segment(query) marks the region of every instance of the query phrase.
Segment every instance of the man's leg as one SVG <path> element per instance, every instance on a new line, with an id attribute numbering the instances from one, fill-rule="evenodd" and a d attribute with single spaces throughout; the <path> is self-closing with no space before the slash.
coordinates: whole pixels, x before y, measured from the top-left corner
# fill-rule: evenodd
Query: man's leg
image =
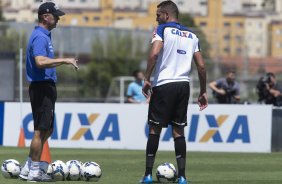
<path id="1" fill-rule="evenodd" d="M 39 162 L 40 160 L 40 158 L 42 150 L 46 135 L 48 131 L 43 131 L 35 130 L 34 132 L 34 136 L 31 142 L 30 149 L 30 156 L 32 160 L 32 161 Z"/>
<path id="2" fill-rule="evenodd" d="M 186 158 L 186 143 L 184 135 L 184 127 L 173 126 L 173 135 L 174 139 L 175 151 L 176 158 L 178 169 L 178 178 L 182 177 L 186 178 L 185 176 Z"/>
<path id="3" fill-rule="evenodd" d="M 32 177 L 35 177 L 39 175 L 40 171 L 40 159 L 44 143 L 45 143 L 47 133 L 49 132 L 47 131 L 45 131 L 35 130 L 33 139 L 32 140 L 30 147 L 30 152 L 31 162 L 29 175 Z"/>
<path id="4" fill-rule="evenodd" d="M 30 170 L 27 179 L 29 181 L 52 182 L 52 177 L 47 175 L 46 172 L 48 168 L 48 163 L 46 162 L 40 162 L 41 153 L 42 153 L 43 146 L 46 140 L 46 138 L 50 132 L 50 131 L 46 130 L 48 131 L 34 131 L 36 132 L 31 143 L 30 150 L 31 160 Z"/>
<path id="5" fill-rule="evenodd" d="M 49 166 L 49 163 L 45 161 L 40 161 L 40 169 L 43 169 L 46 174 Z M 53 129 L 49 130 L 46 132 L 45 138 L 44 136 L 42 147 L 43 145 L 42 150 L 43 150 L 44 145 L 48 139 L 52 134 L 53 133 Z M 42 157 L 42 152 L 41 155 Z"/>
<path id="6" fill-rule="evenodd" d="M 30 147 L 29 155 L 27 160 L 21 172 L 20 177 L 22 179 L 26 180 L 30 171 L 31 171 L 31 167 L 33 168 L 32 170 L 33 174 L 32 172 L 33 175 L 37 174 L 33 172 L 38 172 L 37 166 L 39 169 L 39 164 L 42 150 L 44 142 L 45 142 L 49 131 L 43 131 L 35 130 L 34 132 L 34 136 L 31 142 Z"/>
<path id="7" fill-rule="evenodd" d="M 152 171 L 155 159 L 155 156 L 158 149 L 160 133 L 161 133 L 162 127 L 154 125 L 150 125 L 149 128 L 149 136 L 147 141 L 146 152 L 146 167 L 145 176 L 150 175 L 152 175 Z"/>

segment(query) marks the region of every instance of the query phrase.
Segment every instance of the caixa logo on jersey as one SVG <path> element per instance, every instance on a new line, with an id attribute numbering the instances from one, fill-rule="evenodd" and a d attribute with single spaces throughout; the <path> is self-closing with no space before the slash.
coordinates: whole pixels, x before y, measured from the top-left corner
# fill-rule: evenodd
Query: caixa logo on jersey
<path id="1" fill-rule="evenodd" d="M 187 141 L 193 143 L 193 142 L 204 143 L 211 141 L 215 143 L 234 143 L 235 141 L 239 141 L 243 143 L 251 143 L 248 119 L 246 115 L 238 115 L 235 119 L 227 115 L 220 115 L 216 117 L 215 115 L 206 115 L 202 116 L 200 121 L 200 115 L 195 114 L 191 116 L 189 126 L 187 127 L 188 131 L 188 135 L 184 135 L 187 137 Z M 166 129 L 164 134 L 162 138 L 161 136 L 161 141 L 170 141 L 172 138 L 172 131 L 170 126 Z M 148 135 L 148 127 L 145 128 L 146 135 Z M 229 126 L 222 126 L 226 124 Z"/>
<path id="2" fill-rule="evenodd" d="M 55 118 L 54 126 L 54 130 L 51 139 L 54 140 L 79 140 L 83 138 L 90 141 L 95 140 L 102 141 L 106 139 L 106 138 L 110 138 L 114 141 L 120 141 L 120 135 L 118 119 L 118 115 L 113 113 L 114 114 L 108 114 L 105 119 L 100 119 L 99 123 L 103 122 L 102 128 L 96 136 L 93 132 L 91 128 L 98 118 L 102 118 L 99 113 L 95 113 L 88 115 L 84 113 L 65 113 L 63 118 L 63 122 L 57 122 L 57 118 Z M 31 113 L 24 117 L 23 122 L 23 126 L 26 139 L 33 139 L 33 130 L 28 130 L 29 124 L 33 122 L 33 118 Z M 74 129 L 73 128 L 72 123 L 79 124 L 79 126 L 73 126 L 77 127 L 74 134 L 70 134 L 70 128 Z M 62 131 L 59 130 L 57 124 L 62 123 Z M 75 121 L 79 120 L 79 123 L 71 120 L 75 118 Z"/>

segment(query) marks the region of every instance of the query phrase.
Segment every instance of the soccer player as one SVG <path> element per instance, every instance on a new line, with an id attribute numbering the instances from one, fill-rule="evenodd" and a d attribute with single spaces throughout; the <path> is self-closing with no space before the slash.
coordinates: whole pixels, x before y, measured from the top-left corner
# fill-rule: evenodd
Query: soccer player
<path id="1" fill-rule="evenodd" d="M 60 10 L 53 2 L 46 2 L 41 4 L 38 10 L 38 17 L 39 21 L 38 26 L 36 26 L 29 40 L 26 53 L 26 71 L 27 79 L 30 83 L 29 89 L 29 93 L 33 116 L 34 124 L 34 136 L 31 142 L 29 156 L 20 174 L 20 178 L 25 180 L 37 182 L 38 181 L 45 182 L 52 181 L 52 178 L 46 174 L 48 163 L 40 161 L 43 145 L 52 133 L 54 124 L 54 117 L 55 103 L 57 96 L 56 86 L 55 84 L 57 80 L 56 71 L 55 67 L 65 64 L 72 65 L 78 70 L 77 60 L 73 58 L 62 58 L 54 59 L 54 51 L 51 39 L 51 30 L 56 27 L 60 16 L 66 14 Z"/>
<path id="2" fill-rule="evenodd" d="M 191 67 L 191 63 L 193 58 L 197 67 L 200 84 L 200 93 L 198 99 L 198 103 L 201 110 L 205 109 L 208 104 L 206 89 L 206 72 L 204 62 L 200 52 L 199 44 L 199 40 L 196 35 L 187 28 L 178 22 L 178 8 L 174 2 L 170 1 L 163 1 L 157 6 L 156 19 L 159 24 L 153 36 L 151 49 L 148 60 L 143 89 L 143 94 L 148 98 L 151 96 L 148 115 L 149 133 L 146 150 L 146 168 L 144 176 L 139 183 L 152 183 L 152 170 L 156 154 L 158 147 L 160 134 L 163 127 L 168 127 L 168 123 L 172 125 L 172 133 L 174 138 L 175 152 L 178 169 L 178 184 L 188 184 L 185 174 L 186 158 L 186 143 L 184 135 L 184 128 L 187 124 L 187 113 L 189 94 L 189 74 Z M 150 79 L 153 69 L 155 69 L 154 80 L 152 85 Z"/>

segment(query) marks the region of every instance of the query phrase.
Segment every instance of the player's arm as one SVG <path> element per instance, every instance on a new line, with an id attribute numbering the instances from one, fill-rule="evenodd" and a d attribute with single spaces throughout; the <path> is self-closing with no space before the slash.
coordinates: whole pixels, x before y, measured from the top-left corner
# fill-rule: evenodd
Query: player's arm
<path id="1" fill-rule="evenodd" d="M 79 69 L 77 64 L 77 60 L 73 58 L 61 58 L 53 59 L 43 56 L 36 56 L 35 59 L 36 65 L 37 67 L 42 69 L 43 68 L 51 68 L 59 66 L 63 64 L 69 64 L 74 66 L 76 68 L 74 69 Z"/>
<path id="2" fill-rule="evenodd" d="M 158 40 L 157 40 L 153 42 L 149 55 L 148 59 L 146 72 L 145 75 L 143 90 L 142 91 L 146 98 L 149 98 L 149 91 L 151 87 L 150 78 L 157 61 L 158 56 L 160 52 L 163 47 L 163 42 Z"/>
<path id="3" fill-rule="evenodd" d="M 127 100 L 129 103 L 140 103 L 136 101 L 132 98 L 132 97 L 128 97 Z"/>
<path id="4" fill-rule="evenodd" d="M 128 84 L 130 85 L 128 86 L 126 96 L 127 94 L 127 102 L 132 103 L 138 103 L 138 102 L 134 100 L 133 96 L 134 94 L 134 90 L 132 84 Z"/>
<path id="5" fill-rule="evenodd" d="M 234 95 L 234 99 L 238 102 L 240 101 L 240 96 L 238 95 Z"/>
<path id="6" fill-rule="evenodd" d="M 235 92 L 234 96 L 233 97 L 236 101 L 237 102 L 241 101 L 240 100 L 240 94 L 239 96 L 240 92 L 239 87 L 238 87 Z"/>
<path id="7" fill-rule="evenodd" d="M 132 97 L 128 97 L 127 100 L 129 103 L 135 103 L 135 101 Z"/>
<path id="8" fill-rule="evenodd" d="M 220 93 L 220 90 L 217 86 L 217 85 L 216 81 L 211 81 L 213 82 L 210 82 L 208 86 L 214 91 L 218 93 Z"/>
<path id="9" fill-rule="evenodd" d="M 277 97 L 281 96 L 281 92 L 278 90 L 271 88 L 270 87 L 269 92 L 272 96 Z"/>
<path id="10" fill-rule="evenodd" d="M 45 68 L 51 68 L 59 66 L 63 64 L 69 64 L 73 65 L 76 69 L 78 69 L 77 60 L 73 58 L 62 58 L 54 59 L 47 57 L 48 55 L 49 42 L 48 41 L 45 37 L 41 36 L 38 36 L 33 40 L 32 45 L 32 52 L 35 58 L 35 63 L 37 67 L 42 69 Z"/>
<path id="11" fill-rule="evenodd" d="M 158 40 L 157 40 L 153 42 L 150 52 L 148 59 L 147 67 L 145 75 L 145 79 L 146 81 L 150 81 L 150 79 L 151 75 L 156 63 L 158 56 L 160 52 L 163 47 L 163 42 Z"/>
<path id="12" fill-rule="evenodd" d="M 222 95 L 225 95 L 226 93 L 224 89 L 221 89 L 217 87 L 217 81 L 213 81 L 211 82 L 210 82 L 208 86 L 215 92 Z"/>
<path id="13" fill-rule="evenodd" d="M 200 52 L 195 52 L 193 58 L 195 62 L 198 71 L 198 75 L 200 83 L 200 92 L 198 100 L 198 103 L 200 107 L 200 111 L 201 110 L 205 109 L 208 105 L 208 102 L 206 90 L 206 72 L 205 65 L 204 61 Z"/>

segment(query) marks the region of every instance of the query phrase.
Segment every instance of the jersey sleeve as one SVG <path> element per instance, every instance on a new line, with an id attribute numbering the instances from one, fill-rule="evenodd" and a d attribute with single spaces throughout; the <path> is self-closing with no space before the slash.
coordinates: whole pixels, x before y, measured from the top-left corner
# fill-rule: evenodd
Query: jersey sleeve
<path id="1" fill-rule="evenodd" d="M 159 25 L 155 30 L 154 30 L 152 39 L 151 43 L 152 43 L 158 40 L 159 41 L 164 41 L 164 26 Z"/>
<path id="2" fill-rule="evenodd" d="M 34 57 L 39 56 L 48 56 L 48 51 L 47 53 L 48 46 L 48 42 L 45 38 L 41 36 L 37 36 L 33 41 L 32 46 L 32 50 Z"/>
<path id="3" fill-rule="evenodd" d="M 200 52 L 201 51 L 200 46 L 199 40 L 198 37 L 196 37 L 195 42 L 195 48 L 194 52 Z"/>
<path id="4" fill-rule="evenodd" d="M 219 78 L 221 79 L 218 79 L 214 82 L 216 82 L 216 86 L 218 87 L 222 87 L 225 79 L 223 78 Z"/>
<path id="5" fill-rule="evenodd" d="M 129 97 L 132 97 L 133 95 L 133 88 L 132 84 L 129 84 L 128 88 L 127 89 L 127 94 L 125 94 Z"/>

